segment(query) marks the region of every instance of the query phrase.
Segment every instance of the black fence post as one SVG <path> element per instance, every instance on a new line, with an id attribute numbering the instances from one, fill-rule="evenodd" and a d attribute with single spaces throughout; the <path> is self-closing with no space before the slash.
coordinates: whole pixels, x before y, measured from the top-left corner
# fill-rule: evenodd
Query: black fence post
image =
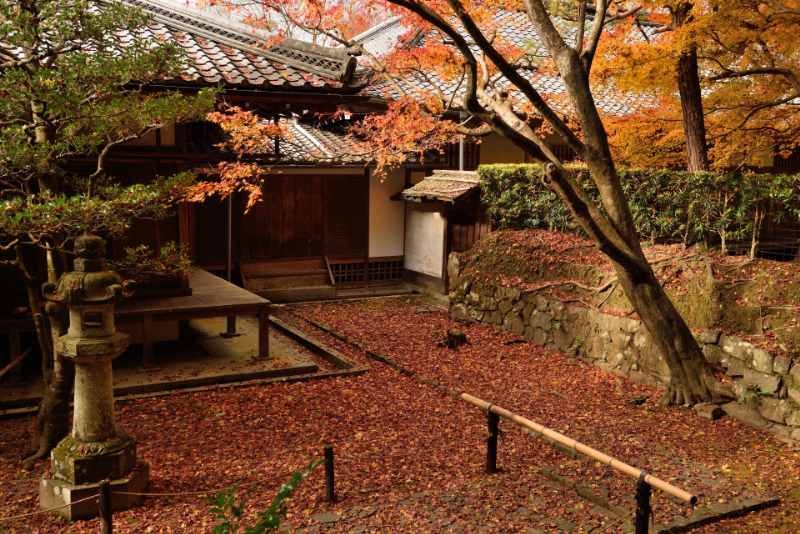
<path id="1" fill-rule="evenodd" d="M 326 493 L 325 502 L 335 502 L 336 500 L 335 494 L 334 469 L 334 452 L 332 446 L 324 446 L 325 472 L 325 479 Z"/>
<path id="2" fill-rule="evenodd" d="M 646 472 L 642 471 L 637 482 L 636 491 L 636 507 L 635 530 L 635 534 L 648 534 L 649 528 L 649 520 L 651 513 L 650 501 L 651 491 L 651 486 L 645 480 Z"/>
<path id="3" fill-rule="evenodd" d="M 105 480 L 100 482 L 98 486 L 99 490 L 99 513 L 101 529 L 101 534 L 113 534 L 113 524 L 112 511 L 111 492 L 108 480 Z"/>
<path id="4" fill-rule="evenodd" d="M 487 409 L 488 429 L 487 451 L 486 468 L 486 474 L 493 474 L 498 472 L 497 465 L 497 443 L 499 428 L 499 416 L 491 411 L 491 403 Z"/>

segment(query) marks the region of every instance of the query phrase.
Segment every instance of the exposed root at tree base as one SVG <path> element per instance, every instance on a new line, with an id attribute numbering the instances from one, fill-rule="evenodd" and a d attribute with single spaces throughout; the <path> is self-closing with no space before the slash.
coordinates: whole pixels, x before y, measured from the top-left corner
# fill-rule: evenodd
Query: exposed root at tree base
<path id="1" fill-rule="evenodd" d="M 36 461 L 45 457 L 46 457 L 49 452 L 49 449 L 45 447 L 41 447 L 35 454 L 24 459 L 22 466 L 22 470 L 26 471 L 30 471 L 34 468 Z"/>
<path id="2" fill-rule="evenodd" d="M 693 391 L 681 385 L 672 385 L 671 383 L 663 393 L 659 401 L 659 407 L 687 405 L 693 406 L 693 405 L 707 402 L 720 404 L 734 400 L 736 396 L 730 386 L 718 382 L 714 380 L 707 383 L 707 395 L 703 395 Z"/>

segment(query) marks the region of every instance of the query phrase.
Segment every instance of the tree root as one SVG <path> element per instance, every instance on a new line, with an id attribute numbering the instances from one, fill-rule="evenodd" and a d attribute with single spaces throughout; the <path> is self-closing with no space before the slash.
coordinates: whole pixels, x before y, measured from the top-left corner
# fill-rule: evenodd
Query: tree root
<path id="1" fill-rule="evenodd" d="M 681 384 L 675 384 L 671 383 L 664 391 L 659 401 L 659 407 L 687 405 L 691 406 L 702 403 L 709 402 L 720 404 L 734 400 L 736 396 L 730 386 L 718 382 L 713 379 L 707 379 L 708 397 L 695 393 Z"/>
<path id="2" fill-rule="evenodd" d="M 29 471 L 33 470 L 36 461 L 45 457 L 49 454 L 50 450 L 47 446 L 42 446 L 36 453 L 28 457 L 23 460 L 22 469 L 24 471 Z"/>
<path id="3" fill-rule="evenodd" d="M 601 292 L 609 288 L 614 283 L 617 281 L 617 277 L 613 277 L 613 278 L 597 287 L 592 287 L 573 280 L 548 283 L 522 291 L 521 294 L 522 296 L 535 293 L 551 287 L 555 287 L 565 285 L 571 285 L 578 288 L 597 293 Z"/>
<path id="4" fill-rule="evenodd" d="M 597 309 L 600 309 L 605 302 L 612 296 L 618 286 L 618 284 L 614 284 L 613 288 L 611 290 L 605 298 L 597 305 Z"/>

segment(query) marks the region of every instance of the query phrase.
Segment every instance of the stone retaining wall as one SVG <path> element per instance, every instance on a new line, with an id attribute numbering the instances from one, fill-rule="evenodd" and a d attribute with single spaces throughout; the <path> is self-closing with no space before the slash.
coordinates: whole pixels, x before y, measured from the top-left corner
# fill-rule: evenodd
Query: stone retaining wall
<path id="1" fill-rule="evenodd" d="M 455 319 L 468 319 L 520 335 L 543 347 L 569 353 L 614 374 L 663 389 L 669 383 L 670 371 L 641 321 L 605 314 L 592 308 L 573 306 L 540 294 L 524 294 L 513 287 L 472 285 L 469 280 L 459 277 L 458 256 L 452 253 L 448 262 L 450 286 L 450 316 Z M 708 360 L 724 369 L 734 382 L 734 389 L 744 402 L 725 411 L 754 426 L 766 428 L 772 433 L 800 439 L 800 366 L 784 355 L 774 355 L 737 336 L 727 335 L 717 330 L 707 330 L 695 335 Z"/>

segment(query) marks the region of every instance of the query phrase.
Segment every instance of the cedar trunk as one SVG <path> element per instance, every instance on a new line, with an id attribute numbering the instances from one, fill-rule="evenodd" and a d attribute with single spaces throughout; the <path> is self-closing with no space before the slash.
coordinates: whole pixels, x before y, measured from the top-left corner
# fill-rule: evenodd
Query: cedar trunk
<path id="1" fill-rule="evenodd" d="M 687 170 L 691 172 L 708 171 L 709 167 L 704 119 L 702 103 L 702 95 L 698 72 L 697 49 L 693 48 L 679 56 L 676 67 L 676 78 L 679 90 L 683 117 L 683 123 L 686 145 Z"/>

